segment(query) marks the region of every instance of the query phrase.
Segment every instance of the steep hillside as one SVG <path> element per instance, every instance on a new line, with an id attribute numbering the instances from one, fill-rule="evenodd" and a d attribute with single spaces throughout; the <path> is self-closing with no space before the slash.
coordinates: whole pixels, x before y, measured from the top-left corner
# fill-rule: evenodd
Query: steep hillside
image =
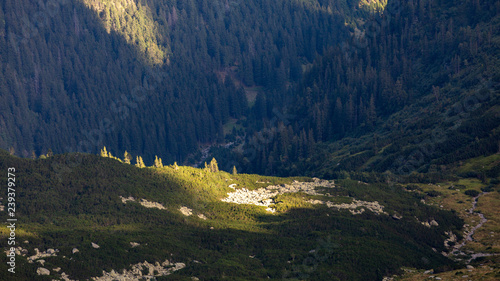
<path id="1" fill-rule="evenodd" d="M 452 212 L 424 204 L 421 199 L 427 200 L 428 195 L 408 192 L 400 187 L 346 180 L 326 182 L 304 178 L 277 178 L 243 174 L 231 174 L 216 171 L 214 163 L 205 169 L 171 166 L 160 168 L 138 168 L 113 159 L 84 154 L 65 154 L 37 160 L 20 159 L 0 152 L 0 170 L 5 171 L 12 166 L 10 178 L 15 177 L 16 230 L 15 238 L 17 250 L 15 275 L 7 271 L 6 255 L 1 256 L 0 275 L 2 280 L 49 280 L 68 275 L 72 280 L 103 276 L 103 270 L 112 275 L 125 269 L 131 274 L 134 267 L 145 275 L 159 275 L 170 272 L 163 280 L 191 280 L 192 276 L 204 280 L 278 280 L 295 278 L 313 280 L 380 280 L 385 276 L 397 273 L 402 266 L 441 270 L 454 267 L 454 262 L 440 254 L 449 250 L 443 244 L 449 230 L 460 239 L 463 222 Z M 261 192 L 266 188 L 281 192 L 271 196 L 270 207 L 276 209 L 274 213 L 267 211 L 265 206 L 221 202 L 232 192 Z M 1 228 L 1 248 L 7 248 L 9 229 Z M 6 207 L 1 216 L 7 221 L 8 200 L 4 198 L 2 202 Z M 7 173 L 2 173 L 1 180 L 7 183 Z M 50 276 L 36 274 L 46 272 L 42 268 L 47 269 Z M 303 191 L 295 194 L 297 187 Z"/>
<path id="2" fill-rule="evenodd" d="M 265 129 L 246 136 L 230 155 L 215 152 L 216 157 L 237 163 L 240 170 L 277 175 L 312 175 L 333 178 L 343 171 L 374 171 L 408 175 L 412 172 L 447 171 L 459 162 L 473 157 L 490 155 L 499 151 L 500 33 L 500 1 L 427 1 L 389 1 L 383 12 L 361 23 L 354 29 L 350 38 L 316 61 L 307 74 L 287 110 L 271 112 L 264 118 Z"/>
<path id="3" fill-rule="evenodd" d="M 281 104 L 289 89 L 301 79 L 303 66 L 308 65 L 329 46 L 336 44 L 346 36 L 345 23 L 369 13 L 370 5 L 356 5 L 356 0 L 338 1 L 208 1 L 204 0 L 176 1 L 143 0 L 139 1 L 111 0 L 52 1 L 9 0 L 0 2 L 0 147 L 7 149 L 12 147 L 17 155 L 24 157 L 46 154 L 49 149 L 57 153 L 75 151 L 96 153 L 105 144 L 115 156 L 127 150 L 135 155 L 142 155 L 150 164 L 157 153 L 170 163 L 183 160 L 201 145 L 222 142 L 224 138 L 223 125 L 229 121 L 248 118 L 248 105 L 243 86 L 256 86 L 262 89 L 270 106 Z"/>

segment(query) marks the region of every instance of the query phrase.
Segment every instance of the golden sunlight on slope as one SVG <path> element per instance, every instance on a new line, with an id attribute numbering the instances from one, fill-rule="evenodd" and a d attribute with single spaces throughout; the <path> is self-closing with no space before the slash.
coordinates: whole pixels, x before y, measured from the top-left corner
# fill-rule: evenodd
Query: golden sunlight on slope
<path id="1" fill-rule="evenodd" d="M 177 15 L 175 9 L 172 11 L 161 11 L 161 15 L 164 15 L 163 23 L 155 20 L 150 7 L 137 4 L 131 0 L 82 0 L 86 6 L 98 13 L 101 20 L 108 33 L 112 31 L 116 32 L 124 37 L 127 42 L 137 48 L 139 52 L 143 55 L 146 62 L 151 65 L 160 65 L 169 63 L 170 48 L 168 42 L 168 28 L 167 17 L 177 19 Z"/>

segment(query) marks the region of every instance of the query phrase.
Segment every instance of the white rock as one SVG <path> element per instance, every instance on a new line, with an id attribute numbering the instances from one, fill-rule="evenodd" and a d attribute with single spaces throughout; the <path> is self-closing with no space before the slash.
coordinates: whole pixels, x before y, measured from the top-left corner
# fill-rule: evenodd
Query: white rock
<path id="1" fill-rule="evenodd" d="M 96 249 L 100 248 L 101 247 L 97 244 L 93 242 L 91 242 L 92 247 Z"/>
<path id="2" fill-rule="evenodd" d="M 43 266 L 45 262 L 45 261 L 46 260 L 40 259 L 36 261 L 38 262 Z"/>
<path id="3" fill-rule="evenodd" d="M 53 270 L 54 272 L 58 272 L 62 269 L 59 267 L 55 268 Z"/>
<path id="4" fill-rule="evenodd" d="M 80 251 L 76 248 L 73 248 L 72 251 L 73 254 L 77 253 Z"/>
<path id="5" fill-rule="evenodd" d="M 135 242 L 130 242 L 131 247 L 134 248 L 140 245 L 139 243 Z"/>
<path id="6" fill-rule="evenodd" d="M 192 215 L 192 209 L 189 208 L 185 206 L 183 206 L 179 209 L 183 215 L 188 216 Z"/>
<path id="7" fill-rule="evenodd" d="M 50 275 L 50 271 L 48 269 L 41 267 L 40 266 L 37 270 L 37 274 L 40 275 Z"/>
<path id="8" fill-rule="evenodd" d="M 198 216 L 200 219 L 207 220 L 207 217 L 203 214 L 198 214 Z"/>
<path id="9" fill-rule="evenodd" d="M 161 203 L 153 202 L 151 202 L 145 199 L 141 199 L 140 204 L 145 207 L 148 208 L 156 208 L 162 210 L 166 209 Z"/>

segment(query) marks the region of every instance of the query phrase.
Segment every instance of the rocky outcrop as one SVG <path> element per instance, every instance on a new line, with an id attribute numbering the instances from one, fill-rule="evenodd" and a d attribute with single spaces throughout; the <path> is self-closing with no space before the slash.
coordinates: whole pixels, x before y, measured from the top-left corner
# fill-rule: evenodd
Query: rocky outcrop
<path id="1" fill-rule="evenodd" d="M 353 215 L 361 214 L 365 212 L 365 208 L 372 212 L 376 214 L 384 214 L 388 215 L 389 214 L 383 211 L 384 206 L 380 205 L 377 201 L 372 202 L 364 201 L 353 199 L 353 202 L 349 204 L 345 203 L 339 204 L 335 204 L 334 202 L 326 201 L 326 202 L 319 200 L 309 200 L 310 203 L 315 204 L 326 204 L 330 208 L 334 208 L 338 210 L 345 209 L 349 210 Z"/>
<path id="2" fill-rule="evenodd" d="M 166 209 L 162 204 L 155 202 L 151 202 L 145 199 L 140 199 L 140 204 L 145 207 L 148 208 L 156 208 L 161 210 L 165 210 Z"/>
<path id="3" fill-rule="evenodd" d="M 238 189 L 233 192 L 228 193 L 228 197 L 221 200 L 224 202 L 242 204 L 251 204 L 255 205 L 268 207 L 275 202 L 271 199 L 280 194 L 301 192 L 312 195 L 323 195 L 315 191 L 317 187 L 321 186 L 324 187 L 333 187 L 335 186 L 333 181 L 322 180 L 315 178 L 313 182 L 302 182 L 294 181 L 291 185 L 287 184 L 277 185 L 271 185 L 264 188 L 260 188 L 256 190 L 249 190 L 245 188 Z M 271 208 L 266 208 L 270 213 L 275 211 Z"/>
<path id="4" fill-rule="evenodd" d="M 47 249 L 46 251 L 42 252 L 40 252 L 38 248 L 36 248 L 34 249 L 35 253 L 36 254 L 27 258 L 29 263 L 33 263 L 34 261 L 42 258 L 49 257 L 57 256 L 57 253 L 60 251 L 56 249 Z"/>
<path id="5" fill-rule="evenodd" d="M 153 202 L 149 201 L 145 199 L 135 199 L 134 197 L 130 197 L 126 198 L 121 196 L 119 196 L 122 202 L 122 203 L 126 204 L 128 202 L 137 202 L 137 201 L 143 206 L 147 208 L 156 208 L 162 210 L 166 209 L 161 203 Z"/>
<path id="6" fill-rule="evenodd" d="M 37 274 L 40 275 L 50 275 L 50 271 L 48 269 L 41 267 L 40 266 L 37 270 Z"/>
<path id="7" fill-rule="evenodd" d="M 146 280 L 154 279 L 155 277 L 164 276 L 168 275 L 175 271 L 182 269 L 186 266 L 184 263 L 173 263 L 167 260 L 162 263 L 157 262 L 153 264 L 146 261 L 131 266 L 130 270 L 123 269 L 122 273 L 118 273 L 112 269 L 110 272 L 103 271 L 103 276 L 99 277 L 93 277 L 92 280 L 97 281 L 108 281 L 121 280 L 125 281 Z"/>
<path id="8" fill-rule="evenodd" d="M 187 216 L 191 216 L 192 214 L 192 209 L 189 208 L 185 206 L 182 206 L 179 210 L 183 215 Z"/>
<path id="9" fill-rule="evenodd" d="M 249 190 L 245 188 L 237 189 L 233 192 L 228 193 L 228 197 L 221 199 L 224 202 L 240 204 L 249 204 L 267 207 L 266 211 L 274 213 L 276 211 L 269 206 L 275 203 L 273 198 L 280 194 L 301 192 L 310 195 L 320 195 L 332 197 L 329 193 L 323 194 L 317 191 L 317 187 L 333 188 L 335 185 L 333 181 L 321 180 L 315 177 L 312 182 L 301 182 L 295 181 L 291 184 L 272 185 L 254 190 Z M 353 214 L 359 214 L 364 212 L 365 208 L 377 214 L 381 213 L 388 214 L 383 211 L 383 207 L 377 201 L 371 202 L 361 201 L 354 199 L 351 204 L 336 204 L 332 202 L 319 200 L 310 200 L 307 202 L 314 204 L 326 204 L 329 208 L 344 209 L 348 209 Z"/>

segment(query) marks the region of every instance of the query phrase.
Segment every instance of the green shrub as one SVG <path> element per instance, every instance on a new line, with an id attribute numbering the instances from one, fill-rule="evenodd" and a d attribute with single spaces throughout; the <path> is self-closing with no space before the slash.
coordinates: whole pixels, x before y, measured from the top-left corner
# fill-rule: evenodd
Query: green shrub
<path id="1" fill-rule="evenodd" d="M 475 190 L 467 190 L 463 193 L 469 196 L 474 197 L 478 196 L 481 193 Z"/>
<path id="2" fill-rule="evenodd" d="M 427 191 L 426 194 L 430 197 L 435 197 L 443 195 L 441 194 L 443 193 L 433 190 L 429 190 L 431 191 Z"/>

